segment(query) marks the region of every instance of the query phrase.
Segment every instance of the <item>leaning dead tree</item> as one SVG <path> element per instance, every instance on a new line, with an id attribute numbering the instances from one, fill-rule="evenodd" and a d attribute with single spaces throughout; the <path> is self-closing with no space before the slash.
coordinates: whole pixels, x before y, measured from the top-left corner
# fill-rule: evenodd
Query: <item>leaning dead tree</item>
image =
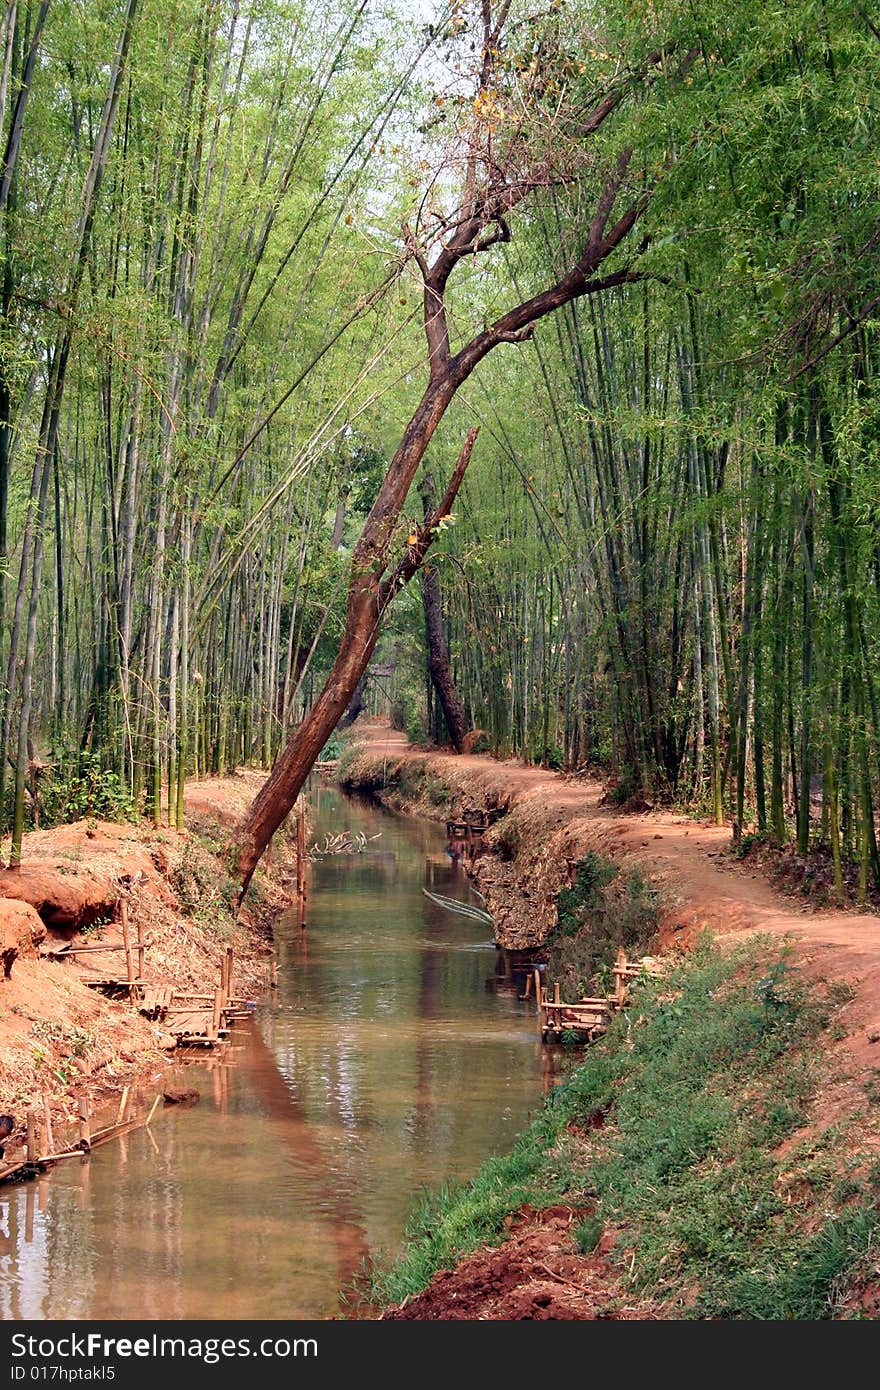
<path id="1" fill-rule="evenodd" d="M 637 250 L 615 268 L 600 271 L 627 238 L 647 206 L 651 190 L 644 178 L 631 176 L 632 150 L 625 146 L 606 162 L 594 139 L 628 95 L 665 73 L 666 55 L 653 54 L 639 71 L 620 71 L 607 80 L 604 91 L 562 103 L 548 83 L 559 50 L 519 65 L 504 38 L 511 0 L 493 8 L 491 0 L 482 0 L 478 11 L 481 36 L 473 87 L 465 104 L 468 125 L 455 131 L 456 149 L 426 195 L 414 224 L 403 226 L 404 261 L 421 277 L 429 381 L 402 435 L 353 552 L 345 627 L 336 660 L 319 696 L 278 757 L 269 777 L 236 829 L 237 867 L 244 893 L 270 839 L 290 811 L 315 761 L 342 715 L 375 649 L 385 609 L 420 567 L 443 520 L 449 516 L 469 462 L 478 431 L 470 430 L 440 502 L 410 535 L 401 552 L 398 525 L 413 480 L 435 432 L 457 391 L 489 353 L 501 344 L 525 343 L 540 320 L 569 302 L 642 278 Z M 451 340 L 448 296 L 453 273 L 511 239 L 510 216 L 542 193 L 575 185 L 584 200 L 595 187 L 585 233 L 566 270 L 542 290 L 517 303 L 454 350 Z M 440 209 L 438 190 L 456 162 L 460 192 L 456 209 Z"/>

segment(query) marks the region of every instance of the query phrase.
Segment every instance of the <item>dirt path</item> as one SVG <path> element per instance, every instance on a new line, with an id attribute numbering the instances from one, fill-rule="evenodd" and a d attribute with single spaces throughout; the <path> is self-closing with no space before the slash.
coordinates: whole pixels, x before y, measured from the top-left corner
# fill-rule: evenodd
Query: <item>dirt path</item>
<path id="1" fill-rule="evenodd" d="M 785 1141 L 786 1147 L 855 1117 L 864 1151 L 876 1153 L 876 1129 L 864 1121 L 865 1098 L 880 1076 L 880 917 L 865 912 L 817 910 L 807 897 L 788 895 L 772 885 L 763 869 L 732 854 L 730 830 L 665 811 L 626 814 L 605 802 L 601 784 L 482 756 L 429 753 L 410 747 L 404 737 L 375 722 L 358 727 L 364 750 L 354 758 L 354 768 L 381 788 L 387 763 L 389 787 L 418 790 L 418 809 L 441 816 L 458 814 L 468 806 L 496 806 L 508 811 L 486 836 L 491 846 L 505 853 L 480 857 L 474 866 L 496 923 L 496 934 L 513 942 L 530 926 L 540 940 L 555 917 L 555 895 L 568 879 L 568 865 L 592 850 L 637 866 L 661 892 L 661 941 L 664 948 L 690 944 L 705 927 L 722 943 L 761 934 L 792 943 L 794 963 L 807 975 L 835 983 L 834 1000 L 846 1000 L 822 1043 L 829 1065 L 814 1097 L 810 1125 Z M 580 1214 L 560 1208 L 545 1213 L 521 1209 L 500 1245 L 480 1248 L 452 1268 L 438 1271 L 426 1288 L 381 1316 L 417 1320 L 650 1318 L 680 1315 L 648 1297 L 634 1303 L 612 1253 L 616 1232 L 605 1231 L 594 1256 L 579 1255 L 571 1231 Z M 873 1292 L 864 1307 L 875 1308 Z"/>
<path id="2" fill-rule="evenodd" d="M 434 776 L 503 803 L 529 823 L 556 830 L 559 847 L 588 844 L 612 857 L 629 857 L 661 888 L 665 907 L 661 923 L 664 941 L 691 941 L 703 927 L 733 940 L 761 933 L 794 941 L 800 964 L 812 974 L 845 980 L 856 992 L 846 1012 L 847 1046 L 862 1067 L 880 1068 L 880 1016 L 880 915 L 859 912 L 815 910 L 807 897 L 801 901 L 775 888 L 762 871 L 730 853 L 731 830 L 663 810 L 627 815 L 603 802 L 603 788 L 598 781 L 579 779 L 514 762 L 477 755 L 425 752 L 410 746 L 405 736 L 377 721 L 357 725 L 357 733 L 371 753 L 392 759 L 425 759 Z"/>

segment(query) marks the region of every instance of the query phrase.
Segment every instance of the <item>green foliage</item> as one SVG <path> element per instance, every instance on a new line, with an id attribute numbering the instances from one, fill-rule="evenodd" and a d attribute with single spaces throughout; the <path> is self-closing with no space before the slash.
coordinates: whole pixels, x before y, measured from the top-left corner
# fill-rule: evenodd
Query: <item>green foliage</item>
<path id="1" fill-rule="evenodd" d="M 222 875 L 218 872 L 224 846 L 209 838 L 191 832 L 168 872 L 168 880 L 179 901 L 182 912 L 225 939 L 231 938 L 238 897 L 238 882 L 231 874 Z"/>
<path id="2" fill-rule="evenodd" d="M 575 883 L 559 892 L 557 899 L 558 930 L 552 939 L 548 968 L 550 975 L 560 981 L 565 998 L 588 993 L 595 980 L 604 987 L 603 973 L 621 947 L 630 955 L 643 953 L 649 948 L 657 926 L 657 894 L 637 871 L 622 872 L 614 863 L 590 851 L 578 866 Z"/>
<path id="3" fill-rule="evenodd" d="M 603 1223 L 597 1216 L 589 1216 L 576 1226 L 573 1233 L 576 1245 L 580 1253 L 585 1255 L 593 1253 L 601 1237 L 603 1230 Z"/>
<path id="4" fill-rule="evenodd" d="M 584 914 L 600 911 L 604 904 L 604 888 L 616 878 L 620 871 L 618 865 L 590 851 L 579 864 L 574 882 L 571 886 L 560 891 L 557 898 L 558 929 L 564 934 L 569 935 L 577 931 L 584 922 Z"/>
<path id="5" fill-rule="evenodd" d="M 41 780 L 39 793 L 42 823 L 50 825 L 92 818 L 110 821 L 133 821 L 137 819 L 137 809 L 129 790 L 115 770 L 108 768 L 99 752 L 62 751 L 49 774 Z"/>
<path id="6" fill-rule="evenodd" d="M 597 1208 L 573 1233 L 580 1253 L 591 1252 L 606 1224 L 622 1233 L 611 1254 L 622 1282 L 653 1298 L 673 1315 L 709 1318 L 814 1319 L 839 1315 L 848 1292 L 868 1275 L 880 1228 L 874 1168 L 865 1176 L 850 1134 L 839 1128 L 826 1129 L 817 1139 L 791 1144 L 792 1137 L 809 1122 L 815 1086 L 828 1062 L 821 1041 L 829 1017 L 827 1003 L 772 944 L 762 941 L 724 956 L 706 944 L 659 977 L 639 980 L 631 1005 L 548 1100 L 544 1111 L 506 1158 L 491 1158 L 472 1182 L 425 1199 L 409 1227 L 405 1253 L 393 1264 L 373 1271 L 372 1300 L 396 1302 L 483 1241 L 498 1240 L 505 1216 L 526 1201 L 539 1206 L 589 1193 Z M 784 1138 L 790 1141 L 783 1155 L 775 1151 Z"/>

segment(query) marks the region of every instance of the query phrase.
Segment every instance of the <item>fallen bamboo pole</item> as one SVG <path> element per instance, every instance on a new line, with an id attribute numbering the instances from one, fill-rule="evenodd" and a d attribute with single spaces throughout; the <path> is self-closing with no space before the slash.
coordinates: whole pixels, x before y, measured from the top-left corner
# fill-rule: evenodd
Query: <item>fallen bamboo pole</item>
<path id="1" fill-rule="evenodd" d="M 37 1160 L 38 1164 L 54 1163 L 60 1161 L 76 1157 L 82 1158 L 85 1157 L 84 1151 L 78 1147 L 71 1150 L 67 1150 L 56 1153 L 51 1152 L 41 1156 Z"/>
<path id="2" fill-rule="evenodd" d="M 63 960 L 66 956 L 73 956 L 93 952 L 111 952 L 122 951 L 126 949 L 124 943 L 104 943 L 79 946 L 67 946 L 54 950 L 42 951 L 41 955 Z M 141 949 L 145 950 L 149 948 L 152 943 L 145 940 Z"/>
<path id="3" fill-rule="evenodd" d="M 156 1096 L 156 1097 L 145 1121 L 146 1126 L 149 1126 L 151 1120 L 159 1104 L 161 1097 L 161 1093 Z"/>
<path id="4" fill-rule="evenodd" d="M 113 1125 L 96 1133 L 92 1138 L 90 1147 L 93 1149 L 144 1126 L 144 1120 L 140 1119 L 126 1121 L 119 1125 Z"/>
<path id="5" fill-rule="evenodd" d="M 187 999 L 196 1000 L 201 1000 L 213 1002 L 214 992 L 193 992 L 175 991 L 172 997 L 172 1008 L 175 1001 Z M 255 1002 L 243 996 L 230 996 L 228 1003 L 235 1005 L 240 1005 L 249 1004 Z"/>

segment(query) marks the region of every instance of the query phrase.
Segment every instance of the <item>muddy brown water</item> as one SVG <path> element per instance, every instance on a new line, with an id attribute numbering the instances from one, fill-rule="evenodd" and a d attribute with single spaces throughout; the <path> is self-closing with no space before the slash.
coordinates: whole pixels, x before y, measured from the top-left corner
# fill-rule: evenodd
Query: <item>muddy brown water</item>
<path id="1" fill-rule="evenodd" d="M 446 853 L 444 835 L 431 823 L 398 818 L 324 788 L 316 791 L 315 839 L 346 830 L 372 837 L 361 854 L 325 857 L 312 868 L 306 932 L 288 918 L 277 927 L 278 987 L 275 998 L 260 1001 L 251 1020 L 237 1026 L 222 1057 L 180 1066 L 174 1076 L 202 1093 L 195 1108 L 159 1107 L 151 1125 L 24 1186 L 0 1189 L 0 1315 L 3 1319 L 184 1318 L 329 1318 L 340 1312 L 338 1291 L 371 1255 L 398 1249 L 414 1201 L 422 1189 L 472 1174 L 487 1154 L 505 1147 L 539 1107 L 544 1079 L 534 1014 L 509 987 L 488 927 L 433 904 L 422 889 L 473 902 L 466 878 Z"/>

